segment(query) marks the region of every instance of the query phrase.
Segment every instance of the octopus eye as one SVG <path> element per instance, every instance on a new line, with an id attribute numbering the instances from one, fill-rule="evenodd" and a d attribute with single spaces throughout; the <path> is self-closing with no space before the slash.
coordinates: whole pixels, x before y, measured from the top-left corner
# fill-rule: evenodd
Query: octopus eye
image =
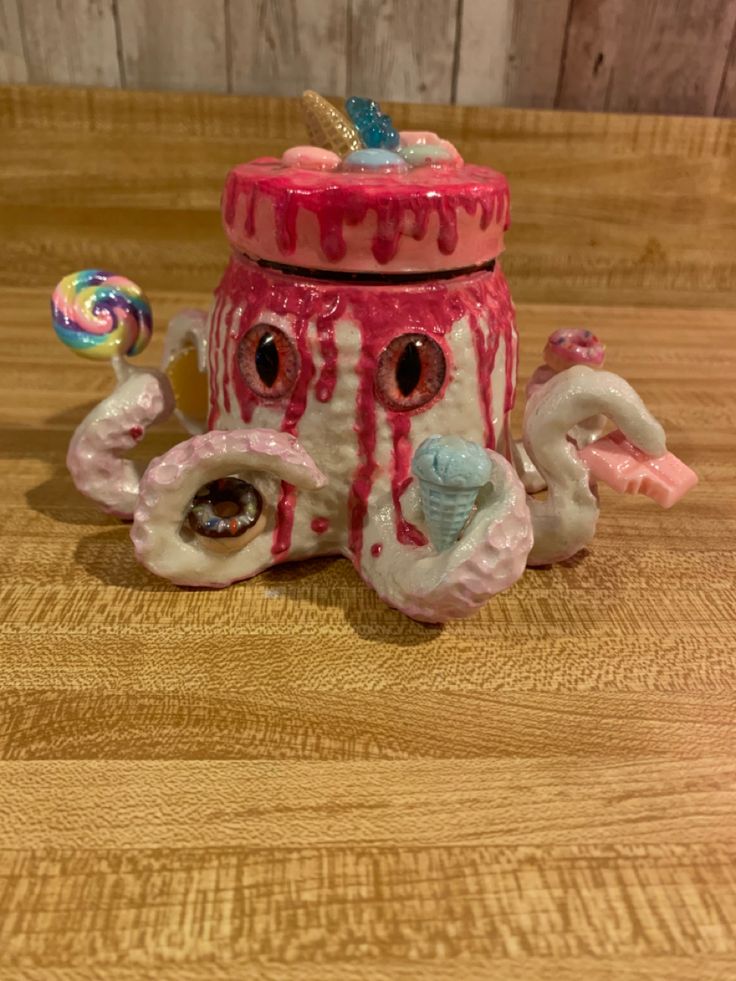
<path id="1" fill-rule="evenodd" d="M 381 353 L 379 357 L 376 378 L 376 395 L 386 408 L 398 411 L 417 409 L 432 400 L 441 389 L 446 376 L 446 363 L 443 351 L 439 344 L 427 335 L 420 333 L 408 333 L 395 338 Z"/>
<path id="2" fill-rule="evenodd" d="M 238 351 L 238 367 L 245 381 L 254 393 L 263 399 L 280 399 L 289 393 L 293 387 L 298 374 L 298 357 L 294 344 L 285 332 L 272 325 L 261 323 L 250 328 L 241 340 Z"/>

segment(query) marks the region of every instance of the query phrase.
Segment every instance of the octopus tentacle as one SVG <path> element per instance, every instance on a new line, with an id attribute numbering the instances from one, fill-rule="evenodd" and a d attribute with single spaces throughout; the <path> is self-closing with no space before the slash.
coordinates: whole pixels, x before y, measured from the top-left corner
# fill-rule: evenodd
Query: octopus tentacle
<path id="1" fill-rule="evenodd" d="M 609 372 L 577 366 L 560 373 L 532 394 L 527 404 L 524 419 L 524 445 L 530 459 L 547 485 L 548 492 L 545 500 L 528 499 L 534 530 L 534 544 L 528 559 L 530 565 L 541 565 L 564 560 L 583 548 L 594 536 L 598 513 L 598 501 L 591 484 L 589 472 L 567 435 L 578 423 L 599 413 L 611 419 L 635 446 L 651 456 L 661 456 L 666 450 L 664 431 L 634 390 L 625 380 Z"/>
<path id="2" fill-rule="evenodd" d="M 528 494 L 538 493 L 546 488 L 546 483 L 530 458 L 521 440 L 510 439 L 511 458 L 517 474 L 521 480 Z"/>
<path id="3" fill-rule="evenodd" d="M 174 398 L 168 379 L 158 371 L 135 369 L 126 364 L 120 383 L 112 393 L 90 412 L 77 429 L 71 441 L 67 456 L 67 466 L 79 491 L 94 501 L 105 511 L 122 518 L 131 518 L 136 504 L 141 473 L 136 463 L 122 456 L 137 444 L 149 427 L 167 418 L 174 410 Z"/>
<path id="4" fill-rule="evenodd" d="M 599 438 L 606 429 L 606 418 L 603 414 L 599 413 L 595 415 L 579 421 L 568 434 L 578 448 L 582 449 Z M 558 376 L 559 372 L 553 372 L 548 365 L 541 365 L 535 371 L 528 381 L 526 388 L 526 395 L 528 399 L 551 379 Z"/>
<path id="5" fill-rule="evenodd" d="M 302 490 L 316 490 L 325 486 L 328 480 L 293 436 L 272 430 L 251 429 L 247 430 L 213 431 L 186 440 L 151 462 L 142 480 L 131 535 L 139 561 L 153 573 L 181 585 L 220 587 L 251 577 L 274 563 L 271 545 L 273 527 L 276 519 L 274 502 L 278 502 L 282 481 Z M 224 476 L 237 476 L 253 485 L 262 498 L 264 519 L 262 532 L 248 542 L 241 550 L 226 554 L 208 547 L 208 542 L 192 532 L 186 520 L 190 504 L 199 489 L 211 481 Z"/>
<path id="6" fill-rule="evenodd" d="M 439 553 L 430 545 L 418 547 L 400 544 L 395 533 L 396 514 L 390 494 L 381 498 L 371 507 L 366 527 L 365 544 L 359 561 L 354 559 L 358 571 L 385 601 L 416 620 L 438 622 L 471 616 L 493 595 L 512 585 L 523 573 L 532 543 L 531 523 L 525 491 L 511 464 L 497 453 L 487 451 L 494 465 L 491 482 L 479 492 L 476 512 L 459 540 L 450 548 Z M 422 524 L 419 491 L 415 481 L 401 498 L 402 514 L 414 523 Z"/>

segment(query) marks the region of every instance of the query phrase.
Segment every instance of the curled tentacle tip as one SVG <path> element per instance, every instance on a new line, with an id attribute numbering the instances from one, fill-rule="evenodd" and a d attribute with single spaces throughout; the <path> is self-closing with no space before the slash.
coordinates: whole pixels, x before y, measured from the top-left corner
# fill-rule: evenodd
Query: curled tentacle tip
<path id="1" fill-rule="evenodd" d="M 140 287 L 129 279 L 98 269 L 87 269 L 69 274 L 59 281 L 53 292 L 51 302 L 52 324 L 59 339 L 76 353 L 84 357 L 105 360 L 120 356 L 135 356 L 145 349 L 152 335 L 152 317 L 150 303 Z"/>

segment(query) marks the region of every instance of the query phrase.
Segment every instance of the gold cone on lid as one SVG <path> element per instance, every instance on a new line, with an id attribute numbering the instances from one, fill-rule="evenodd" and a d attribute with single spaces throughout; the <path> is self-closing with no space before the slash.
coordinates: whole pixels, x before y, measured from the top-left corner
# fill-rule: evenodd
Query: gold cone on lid
<path id="1" fill-rule="evenodd" d="M 306 90 L 302 96 L 303 115 L 312 145 L 332 150 L 342 156 L 363 147 L 363 142 L 357 129 L 346 116 L 315 91 Z"/>

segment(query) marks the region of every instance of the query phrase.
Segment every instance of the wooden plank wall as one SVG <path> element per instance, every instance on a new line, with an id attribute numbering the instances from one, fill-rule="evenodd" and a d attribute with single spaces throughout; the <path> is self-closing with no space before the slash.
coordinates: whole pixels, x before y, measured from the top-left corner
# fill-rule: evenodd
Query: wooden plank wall
<path id="1" fill-rule="evenodd" d="M 99 85 L 114 87 L 292 95 L 309 86 L 333 95 L 360 94 L 403 101 L 736 116 L 736 0 L 154 0 L 0 0 L 0 82 Z"/>

